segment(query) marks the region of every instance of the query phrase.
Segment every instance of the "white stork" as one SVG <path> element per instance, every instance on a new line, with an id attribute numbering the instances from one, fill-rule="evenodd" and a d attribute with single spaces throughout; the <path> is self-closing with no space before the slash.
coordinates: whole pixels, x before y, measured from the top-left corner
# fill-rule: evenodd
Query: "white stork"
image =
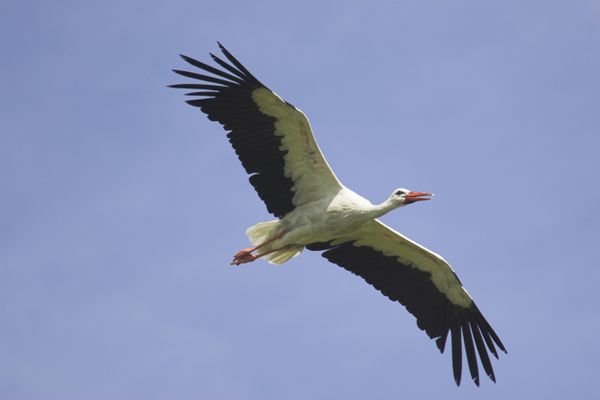
<path id="1" fill-rule="evenodd" d="M 228 62 L 212 54 L 212 58 L 222 69 L 216 68 L 186 56 L 181 57 L 188 63 L 213 75 L 177 70 L 173 72 L 201 82 L 178 84 L 169 87 L 194 90 L 186 95 L 198 98 L 186 102 L 201 109 L 211 120 L 219 122 L 228 132 L 227 136 L 246 171 L 250 175 L 249 180 L 276 220 L 259 223 L 247 229 L 247 234 L 253 246 L 236 253 L 231 264 L 239 265 L 263 257 L 275 264 L 280 264 L 299 254 L 304 248 L 321 252 L 326 259 L 361 277 L 391 300 L 403 304 L 416 318 L 418 327 L 435 340 L 439 350 L 443 353 L 449 332 L 451 333 L 453 373 L 457 386 L 461 381 L 463 342 L 471 378 L 479 386 L 477 355 L 487 376 L 496 382 L 488 350 L 498 359 L 497 347 L 506 352 L 505 347 L 464 288 L 452 268 L 442 257 L 409 239 L 382 223 L 377 218 L 395 209 L 418 201 L 429 200 L 433 194 L 398 188 L 383 203 L 375 205 L 346 187 L 338 180 L 323 156 L 313 136 L 308 119 L 300 110 L 278 96 L 259 81 L 219 43 L 220 48 Z"/>

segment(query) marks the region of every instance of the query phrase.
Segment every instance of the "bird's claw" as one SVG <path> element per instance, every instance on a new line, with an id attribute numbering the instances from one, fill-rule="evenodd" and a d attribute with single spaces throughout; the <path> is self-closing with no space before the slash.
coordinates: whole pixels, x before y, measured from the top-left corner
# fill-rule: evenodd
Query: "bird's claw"
<path id="1" fill-rule="evenodd" d="M 234 255 L 233 261 L 229 264 L 232 265 L 238 265 L 251 262 L 255 260 L 258 256 L 251 254 L 252 248 L 248 248 L 240 251 Z"/>
<path id="2" fill-rule="evenodd" d="M 239 257 L 242 257 L 250 253 L 256 249 L 252 247 L 251 247 L 240 250 L 238 253 L 237 252 L 234 256 L 234 260 L 235 259 Z"/>

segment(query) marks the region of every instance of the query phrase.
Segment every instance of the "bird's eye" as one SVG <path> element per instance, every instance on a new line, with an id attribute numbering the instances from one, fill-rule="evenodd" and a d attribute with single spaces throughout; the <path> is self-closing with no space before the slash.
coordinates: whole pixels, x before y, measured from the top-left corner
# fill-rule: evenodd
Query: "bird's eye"
<path id="1" fill-rule="evenodd" d="M 400 195 L 404 194 L 404 192 L 400 190 L 397 190 L 395 193 L 396 196 L 400 196 Z"/>

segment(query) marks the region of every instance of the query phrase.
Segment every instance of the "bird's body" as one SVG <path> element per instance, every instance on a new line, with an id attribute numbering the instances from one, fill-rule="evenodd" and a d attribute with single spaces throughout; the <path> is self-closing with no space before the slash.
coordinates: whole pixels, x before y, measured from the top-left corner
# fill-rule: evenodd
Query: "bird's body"
<path id="1" fill-rule="evenodd" d="M 380 216 L 389 210 L 385 205 L 377 206 L 348 188 L 343 187 L 332 197 L 327 197 L 299 206 L 282 218 L 271 222 L 271 229 L 266 237 L 262 236 L 257 240 L 250 234 L 250 240 L 255 244 L 274 239 L 264 250 L 275 251 L 267 255 L 267 259 L 273 260 L 279 265 L 276 249 L 284 249 L 291 246 L 300 251 L 306 246 L 318 242 L 328 242 L 346 237 L 357 231 L 359 227 L 368 221 Z M 248 229 L 249 233 L 253 231 L 252 227 Z"/>
<path id="2" fill-rule="evenodd" d="M 331 197 L 326 197 L 298 207 L 280 219 L 273 221 L 273 230 L 266 240 L 278 238 L 269 244 L 268 249 L 279 249 L 287 246 L 302 247 L 319 242 L 343 241 L 347 238 L 352 238 L 362 225 L 383 215 L 398 207 L 388 200 L 376 206 L 365 198 L 348 188 L 342 186 L 337 193 Z"/>
<path id="3" fill-rule="evenodd" d="M 477 307 L 450 266 L 443 258 L 381 223 L 377 218 L 397 208 L 419 201 L 430 199 L 431 193 L 396 189 L 386 201 L 376 205 L 343 185 L 329 167 L 315 140 L 308 120 L 302 112 L 263 85 L 234 57 L 220 45 L 228 62 L 210 54 L 222 70 L 185 56 L 185 61 L 216 76 L 174 70 L 179 74 L 202 82 L 173 85 L 171 87 L 197 90 L 187 94 L 198 98 L 187 102 L 205 112 L 209 119 L 220 122 L 228 132 L 228 137 L 259 196 L 277 219 L 259 223 L 246 230 L 252 246 L 235 254 L 232 264 L 237 265 L 248 263 L 262 257 L 275 264 L 282 264 L 305 249 L 321 252 L 326 259 L 361 277 L 390 299 L 402 303 L 417 319 L 417 325 L 435 340 L 440 351 L 444 351 L 447 338 L 451 332 L 454 379 L 458 385 L 461 379 L 463 343 L 472 380 L 479 385 L 477 354 L 486 374 L 495 382 L 495 378 L 488 351 L 498 358 L 496 346 L 505 351 L 503 344 Z"/>

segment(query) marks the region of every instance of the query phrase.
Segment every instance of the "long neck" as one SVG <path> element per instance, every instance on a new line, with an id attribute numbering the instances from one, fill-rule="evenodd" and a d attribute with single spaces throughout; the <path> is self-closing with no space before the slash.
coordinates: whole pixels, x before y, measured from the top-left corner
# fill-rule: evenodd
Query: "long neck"
<path id="1" fill-rule="evenodd" d="M 390 199 L 387 199 L 387 200 L 378 205 L 374 205 L 370 211 L 369 213 L 371 218 L 377 218 L 382 216 L 394 209 L 398 207 L 390 201 Z"/>

